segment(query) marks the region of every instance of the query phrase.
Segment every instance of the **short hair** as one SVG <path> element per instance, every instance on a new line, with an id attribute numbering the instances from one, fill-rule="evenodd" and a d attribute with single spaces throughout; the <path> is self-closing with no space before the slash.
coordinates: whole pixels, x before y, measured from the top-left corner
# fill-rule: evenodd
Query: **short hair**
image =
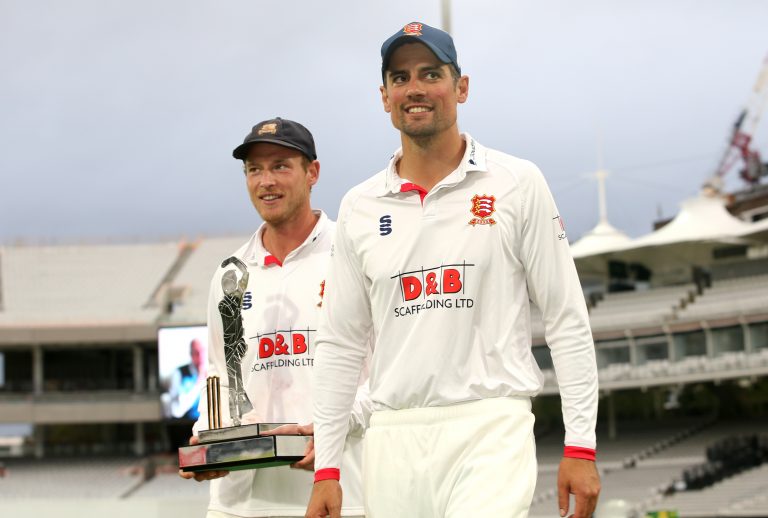
<path id="1" fill-rule="evenodd" d="M 454 85 L 455 86 L 460 78 L 461 77 L 459 71 L 451 64 L 449 64 L 449 68 L 453 79 Z"/>

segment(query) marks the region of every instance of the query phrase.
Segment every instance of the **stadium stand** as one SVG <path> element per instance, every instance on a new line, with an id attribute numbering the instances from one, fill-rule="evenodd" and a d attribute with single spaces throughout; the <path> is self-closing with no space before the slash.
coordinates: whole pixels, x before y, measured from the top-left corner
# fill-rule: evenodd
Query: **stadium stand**
<path id="1" fill-rule="evenodd" d="M 35 247 L 31 246 L 0 247 L 3 297 L 3 307 L 0 313 L 0 329 L 8 327 L 65 325 L 70 326 L 89 326 L 130 322 L 154 323 L 158 311 L 144 307 L 148 296 L 177 258 L 178 246 L 175 242 L 157 244 L 58 246 Z"/>
<path id="2" fill-rule="evenodd" d="M 695 284 L 687 284 L 682 286 L 665 287 L 645 290 L 613 293 L 608 293 L 595 306 L 590 313 L 590 321 L 593 331 L 597 332 L 608 329 L 633 329 L 657 326 L 661 323 L 673 318 L 676 310 L 691 300 L 696 290 Z"/>
<path id="3" fill-rule="evenodd" d="M 167 473 L 159 473 L 142 483 L 130 496 L 131 499 L 154 498 L 161 498 L 171 493 L 177 497 L 199 501 L 203 508 L 207 505 L 209 493 L 209 487 L 207 483 L 193 483 L 178 476 L 175 470 L 173 472 Z"/>
<path id="4" fill-rule="evenodd" d="M 768 422 L 763 419 L 751 421 L 737 421 L 719 422 L 707 427 L 703 427 L 698 433 L 693 434 L 685 440 L 672 445 L 664 451 L 664 457 L 669 458 L 677 458 L 696 459 L 690 464 L 697 464 L 705 461 L 707 448 L 716 443 L 729 437 L 747 434 L 765 434 L 768 429 Z"/>
<path id="5" fill-rule="evenodd" d="M 703 490 L 679 492 L 654 502 L 653 506 L 665 509 L 676 509 L 681 517 L 699 518 L 708 518 L 714 516 L 768 516 L 768 501 L 764 498 L 768 489 L 768 465 L 764 465 L 748 470 L 737 476 L 731 477 Z"/>
<path id="6" fill-rule="evenodd" d="M 665 496 L 684 471 L 705 462 L 714 445 L 750 435 L 768 440 L 768 424 L 765 420 L 737 422 L 711 422 L 707 420 L 683 420 L 678 422 L 658 423 L 623 423 L 616 439 L 608 439 L 605 430 L 598 429 L 599 459 L 602 482 L 601 501 L 623 501 L 634 516 L 644 516 L 644 512 L 651 509 L 677 509 L 680 516 L 716 517 L 721 516 L 763 516 L 768 502 L 763 496 L 768 488 L 768 479 L 765 463 L 759 468 L 747 469 L 704 490 L 680 492 L 670 496 Z M 557 503 L 555 487 L 559 457 L 556 452 L 562 443 L 562 431 L 537 437 L 537 455 L 539 459 L 538 477 L 530 518 L 555 517 Z"/>
<path id="7" fill-rule="evenodd" d="M 7 476 L 3 478 L 0 484 L 0 501 L 15 499 L 42 498 L 51 499 L 82 498 L 120 498 L 129 493 L 142 483 L 142 472 L 135 458 L 123 458 L 90 460 L 73 457 L 67 458 L 38 460 L 32 459 L 10 459 L 6 461 Z"/>
<path id="8" fill-rule="evenodd" d="M 235 236 L 186 242 L 122 245 L 0 246 L 0 355 L 4 355 L 6 375 L 0 386 L 0 426 L 23 422 L 34 430 L 0 452 L 8 474 L 0 480 L 0 516 L 42 516 L 28 499 L 39 501 L 41 487 L 52 509 L 62 509 L 63 503 L 87 498 L 92 509 L 102 509 L 96 501 L 119 501 L 127 516 L 177 515 L 174 510 L 161 512 L 157 506 L 172 504 L 199 516 L 207 500 L 208 486 L 179 479 L 173 470 L 151 470 L 146 463 L 173 453 L 159 406 L 157 326 L 203 324 L 209 284 L 215 265 L 238 248 L 248 236 Z M 601 407 L 598 434 L 598 463 L 603 479 L 602 501 L 622 501 L 636 517 L 651 509 L 678 509 L 681 516 L 768 516 L 768 474 L 765 465 L 740 473 L 701 490 L 664 494 L 684 470 L 706 461 L 707 446 L 733 434 L 758 433 L 767 429 L 768 403 L 768 259 L 729 263 L 704 283 L 682 283 L 614 293 L 590 292 L 590 314 L 599 365 Z M 563 430 L 547 424 L 561 419 L 545 408 L 558 407 L 555 375 L 543 335 L 541 312 L 531 305 L 534 353 L 546 383 L 537 415 L 537 451 L 540 465 L 531 517 L 556 516 L 556 469 L 562 452 Z M 122 457 L 99 461 L 94 458 L 108 454 Z"/>
<path id="9" fill-rule="evenodd" d="M 627 500 L 633 504 L 644 501 L 672 482 L 674 475 L 686 466 L 704 460 L 703 454 L 692 457 L 675 458 L 661 462 L 648 460 L 641 461 L 658 455 L 673 444 L 685 440 L 698 432 L 708 422 L 700 419 L 685 419 L 661 424 L 642 422 L 625 422 L 620 425 L 615 438 L 611 438 L 608 429 L 598 426 L 597 435 L 599 447 L 599 466 L 603 480 L 603 498 Z M 530 516 L 535 517 L 553 516 L 557 504 L 555 487 L 558 466 L 562 453 L 563 429 L 555 429 L 543 434 L 539 433 L 536 440 L 539 465 L 537 484 Z M 609 477 L 611 482 L 605 485 Z"/>
<path id="10" fill-rule="evenodd" d="M 745 277 L 715 281 L 711 288 L 705 289 L 702 295 L 696 298 L 694 302 L 681 310 L 677 314 L 677 319 L 682 321 L 693 320 L 709 320 L 715 318 L 739 316 L 768 312 L 768 275 L 754 275 Z"/>

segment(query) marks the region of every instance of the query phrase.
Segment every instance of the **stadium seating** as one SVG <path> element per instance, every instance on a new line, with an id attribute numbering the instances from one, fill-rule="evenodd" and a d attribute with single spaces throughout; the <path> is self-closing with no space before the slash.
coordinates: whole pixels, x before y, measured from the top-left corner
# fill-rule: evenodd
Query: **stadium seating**
<path id="1" fill-rule="evenodd" d="M 25 459 L 10 459 L 6 461 L 6 476 L 0 479 L 0 502 L 12 499 L 42 498 L 46 499 L 69 498 L 119 498 L 129 493 L 142 482 L 143 471 L 139 467 L 136 459 L 125 458 L 111 459 L 87 460 L 80 458 L 62 458 L 41 460 Z"/>
<path id="2" fill-rule="evenodd" d="M 680 310 L 677 315 L 678 319 L 683 321 L 694 320 L 704 320 L 716 318 L 737 316 L 768 312 L 768 275 L 755 275 L 744 277 L 715 281 L 711 287 L 705 290 L 701 296 L 697 297 L 693 303 Z"/>
<path id="3" fill-rule="evenodd" d="M 768 516 L 768 501 L 764 497 L 768 488 L 768 465 L 764 464 L 762 466 L 746 471 L 739 475 L 724 480 L 708 488 L 698 491 L 691 491 L 679 492 L 661 499 L 654 503 L 655 507 L 663 509 L 676 509 L 681 517 L 701 518 L 717 516 L 744 516 L 745 510 L 750 509 L 750 516 Z"/>
<path id="4" fill-rule="evenodd" d="M 129 497 L 133 499 L 150 498 L 160 498 L 166 495 L 172 494 L 177 497 L 188 499 L 195 499 L 200 501 L 203 507 L 207 504 L 209 495 L 209 489 L 208 484 L 197 483 L 193 481 L 182 479 L 175 470 L 173 472 L 167 473 L 160 473 L 145 482 L 134 491 Z"/>
<path id="5" fill-rule="evenodd" d="M 63 325 L 84 327 L 121 323 L 152 324 L 157 317 L 159 309 L 147 306 L 149 298 L 177 257 L 179 246 L 175 243 L 159 243 L 155 244 L 23 247 L 1 247 L 0 279 L 2 279 L 2 310 L 0 314 L 0 329 L 6 327 Z M 119 268 L 131 268 L 127 272 Z"/>
<path id="6" fill-rule="evenodd" d="M 593 332 L 597 333 L 614 330 L 634 330 L 660 326 L 669 323 L 706 320 L 747 315 L 768 313 L 768 275 L 754 275 L 740 278 L 717 280 L 699 296 L 695 284 L 655 288 L 646 290 L 608 293 L 590 309 L 590 322 Z M 532 331 L 533 336 L 541 339 L 545 333 L 540 310 L 532 304 L 531 309 Z"/>
<path id="7" fill-rule="evenodd" d="M 627 329 L 651 327 L 660 325 L 673 317 L 676 310 L 682 305 L 690 301 L 696 289 L 692 283 L 680 286 L 666 287 L 640 291 L 609 293 L 590 311 L 590 322 L 594 331 L 600 331 L 608 329 Z"/>
<path id="8" fill-rule="evenodd" d="M 0 331 L 15 325 L 39 326 L 60 325 L 82 328 L 109 323 L 141 322 L 150 329 L 159 324 L 203 324 L 210 279 L 219 261 L 240 247 L 248 236 L 205 239 L 193 246 L 174 243 L 47 247 L 0 247 Z M 768 312 L 768 274 L 732 279 L 717 279 L 699 295 L 692 284 L 604 295 L 590 310 L 590 320 L 599 347 L 622 349 L 622 354 L 604 356 L 598 375 L 602 389 L 644 387 L 652 383 L 672 386 L 682 383 L 738 378 L 748 384 L 768 372 L 768 328 L 762 315 Z M 701 422 L 663 422 L 619 424 L 617 439 L 609 439 L 604 429 L 598 429 L 599 461 L 604 487 L 602 500 L 624 500 L 637 512 L 652 509 L 678 509 L 681 516 L 768 516 L 768 473 L 764 464 L 699 491 L 664 495 L 665 489 L 687 468 L 705 461 L 707 445 L 730 434 L 758 432 L 768 429 L 765 422 L 721 423 L 701 429 Z M 209 485 L 186 482 L 171 471 L 145 479 L 135 460 L 122 458 L 102 461 L 51 459 L 6 461 L 8 475 L 0 480 L 0 516 L 8 516 L 2 503 L 29 498 L 68 499 L 118 499 L 122 502 L 159 501 L 172 494 L 204 509 Z M 556 516 L 555 485 L 563 438 L 562 429 L 537 437 L 539 472 L 531 516 Z M 103 400 L 152 399 L 156 394 L 142 388 L 137 396 L 96 384 L 97 395 L 63 392 L 67 387 L 45 378 L 45 402 L 60 400 L 93 410 Z M 46 455 L 92 455 L 97 451 L 87 443 L 48 444 Z M 630 347 L 660 346 L 663 352 L 669 338 L 671 358 L 657 359 L 659 354 L 623 354 Z M 544 331 L 540 310 L 531 305 L 533 340 L 541 345 Z M 695 332 L 696 348 L 678 347 L 675 325 L 684 333 Z M 555 371 L 544 368 L 545 394 L 557 393 Z M 128 439 L 109 450 L 112 455 L 128 454 L 134 443 Z M 724 338 L 727 346 L 710 348 L 718 338 Z M 707 335 L 707 350 L 700 352 L 703 335 Z M 758 327 L 747 341 L 747 333 L 756 321 Z M 33 400 L 30 389 L 22 399 Z M 3 395 L 9 402 L 19 394 Z M 7 342 L 18 348 L 26 343 Z M 729 347 L 735 341 L 742 350 Z"/>
<path id="9" fill-rule="evenodd" d="M 641 512 L 651 509 L 679 509 L 681 516 L 697 516 L 713 518 L 719 516 L 765 516 L 768 499 L 763 497 L 768 491 L 768 478 L 765 464 L 759 468 L 743 472 L 702 491 L 680 493 L 670 496 L 663 496 L 687 468 L 705 462 L 707 458 L 707 448 L 718 442 L 735 435 L 754 434 L 761 435 L 764 441 L 768 440 L 768 423 L 764 420 L 737 422 L 712 422 L 705 420 L 683 420 L 675 422 L 652 422 L 622 423 L 615 440 L 608 439 L 606 431 L 598 426 L 598 466 L 601 471 L 602 486 L 601 501 L 619 500 L 627 502 L 632 512 Z M 557 467 L 562 449 L 562 430 L 537 437 L 537 455 L 539 459 L 538 479 L 530 514 L 530 518 L 556 517 L 557 510 L 556 487 Z M 705 496 L 708 505 L 699 505 L 696 495 Z M 736 511 L 756 513 L 739 515 Z"/>

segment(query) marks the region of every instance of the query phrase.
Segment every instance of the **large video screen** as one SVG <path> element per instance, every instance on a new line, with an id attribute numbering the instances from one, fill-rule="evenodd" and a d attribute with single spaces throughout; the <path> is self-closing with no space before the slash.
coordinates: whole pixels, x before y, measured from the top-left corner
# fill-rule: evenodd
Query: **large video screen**
<path id="1" fill-rule="evenodd" d="M 189 326 L 187 327 L 163 327 L 158 330 L 158 359 L 159 376 L 162 392 L 161 399 L 164 417 L 168 419 L 197 419 L 199 415 L 198 407 L 199 399 L 205 392 L 207 359 L 208 335 L 206 326 Z"/>

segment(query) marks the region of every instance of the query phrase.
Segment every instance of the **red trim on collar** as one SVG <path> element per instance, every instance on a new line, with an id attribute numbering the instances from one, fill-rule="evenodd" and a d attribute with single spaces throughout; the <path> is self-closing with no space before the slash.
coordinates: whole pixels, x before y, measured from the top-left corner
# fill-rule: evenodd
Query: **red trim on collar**
<path id="1" fill-rule="evenodd" d="M 575 458 L 593 461 L 595 461 L 596 457 L 596 451 L 593 449 L 571 446 L 564 446 L 564 457 Z"/>
<path id="2" fill-rule="evenodd" d="M 264 266 L 277 265 L 281 267 L 282 267 L 282 262 L 279 260 L 274 256 L 270 254 L 270 255 L 265 256 L 264 261 Z"/>
<path id="3" fill-rule="evenodd" d="M 424 199 L 428 192 L 422 187 L 416 184 L 410 182 L 406 182 L 401 184 L 400 188 L 400 192 L 418 191 L 422 204 Z"/>

